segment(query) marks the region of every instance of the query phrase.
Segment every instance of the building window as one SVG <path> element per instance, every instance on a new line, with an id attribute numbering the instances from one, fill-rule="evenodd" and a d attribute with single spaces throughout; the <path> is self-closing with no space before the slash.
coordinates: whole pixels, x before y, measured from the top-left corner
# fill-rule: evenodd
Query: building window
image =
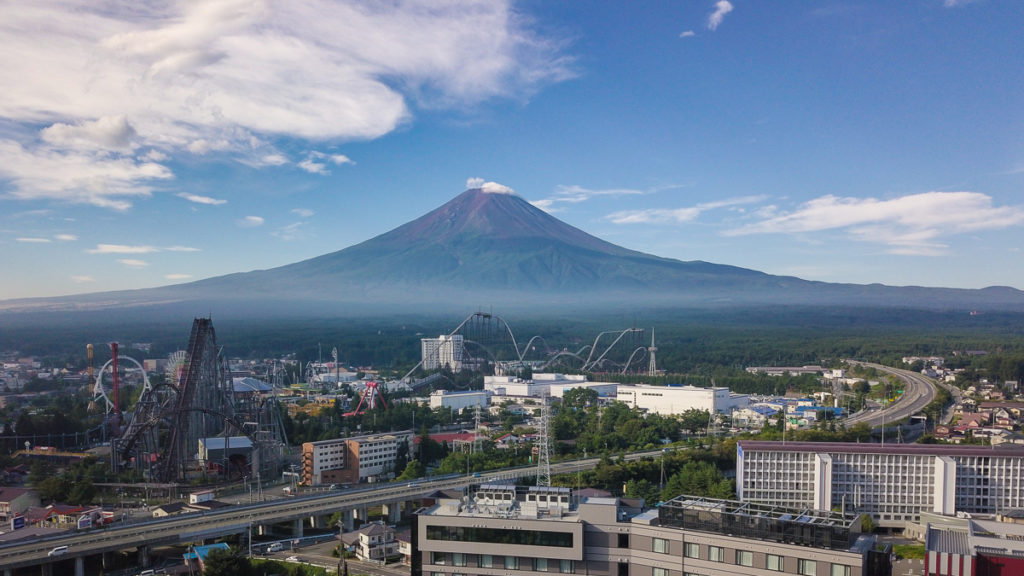
<path id="1" fill-rule="evenodd" d="M 712 546 L 708 546 L 708 560 L 716 562 L 724 562 L 724 550 L 722 547 Z"/>
<path id="2" fill-rule="evenodd" d="M 431 552 L 431 564 L 438 565 L 445 565 L 446 555 L 442 552 Z"/>
<path id="3" fill-rule="evenodd" d="M 619 533 L 618 536 L 618 548 L 629 548 L 629 533 Z"/>
<path id="4" fill-rule="evenodd" d="M 740 550 L 736 550 L 736 559 L 735 563 L 742 566 L 748 566 L 748 567 L 753 565 L 753 555 L 752 551 Z"/>
<path id="5" fill-rule="evenodd" d="M 804 559 L 798 559 L 798 574 L 805 576 L 816 576 L 816 561 Z"/>
<path id="6" fill-rule="evenodd" d="M 766 561 L 766 569 L 774 571 L 783 571 L 783 560 L 782 556 L 771 554 L 767 554 Z"/>
<path id="7" fill-rule="evenodd" d="M 519 569 L 519 558 L 512 556 L 506 556 L 504 559 L 504 567 L 507 569 Z"/>
<path id="8" fill-rule="evenodd" d="M 463 553 L 452 553 L 452 565 L 455 566 L 463 567 L 467 565 L 466 560 L 466 555 Z"/>
<path id="9" fill-rule="evenodd" d="M 481 567 L 489 568 L 493 567 L 493 556 L 489 554 L 479 555 L 478 566 Z"/>
<path id="10" fill-rule="evenodd" d="M 669 576 L 668 569 L 664 568 L 654 567 L 652 570 L 652 576 Z"/>
<path id="11" fill-rule="evenodd" d="M 547 559 L 541 558 L 533 558 L 533 570 L 540 572 L 548 572 L 548 564 Z"/>
<path id="12" fill-rule="evenodd" d="M 851 576 L 851 567 L 849 566 L 837 564 L 832 564 L 831 569 L 831 576 Z"/>
<path id="13" fill-rule="evenodd" d="M 688 543 L 690 542 L 684 544 L 684 557 L 691 558 L 700 559 L 699 549 L 700 550 L 699 544 L 695 543 Z"/>
<path id="14" fill-rule="evenodd" d="M 626 562 L 618 562 L 617 576 L 629 576 L 629 564 Z"/>
<path id="15" fill-rule="evenodd" d="M 574 561 L 572 560 L 566 560 L 562 559 L 564 560 L 560 560 L 559 568 L 559 572 L 563 574 L 572 574 L 575 572 Z"/>
<path id="16" fill-rule="evenodd" d="M 652 550 L 658 553 L 669 554 L 669 542 L 667 539 L 657 538 L 653 538 L 652 545 Z"/>

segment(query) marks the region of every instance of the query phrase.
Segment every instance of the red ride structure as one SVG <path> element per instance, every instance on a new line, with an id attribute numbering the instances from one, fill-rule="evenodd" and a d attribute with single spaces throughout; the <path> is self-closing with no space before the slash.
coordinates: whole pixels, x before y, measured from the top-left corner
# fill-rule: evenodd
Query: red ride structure
<path id="1" fill-rule="evenodd" d="M 375 399 L 379 399 L 384 408 L 389 409 L 380 392 L 378 382 L 373 381 L 367 383 L 359 402 L 355 410 L 343 414 L 344 417 L 365 414 L 367 409 L 376 408 Z M 366 402 L 366 406 L 364 409 L 364 402 Z"/>

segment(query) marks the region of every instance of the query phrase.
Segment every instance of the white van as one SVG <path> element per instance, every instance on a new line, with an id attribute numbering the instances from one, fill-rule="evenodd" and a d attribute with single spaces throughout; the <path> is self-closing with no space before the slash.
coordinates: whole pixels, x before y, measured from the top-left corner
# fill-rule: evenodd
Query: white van
<path id="1" fill-rule="evenodd" d="M 276 552 L 283 550 L 283 545 L 279 542 L 274 542 L 267 547 L 267 553 L 271 553 Z"/>
<path id="2" fill-rule="evenodd" d="M 48 552 L 48 556 L 51 557 L 63 555 L 68 552 L 68 546 L 59 546 L 54 548 Z"/>

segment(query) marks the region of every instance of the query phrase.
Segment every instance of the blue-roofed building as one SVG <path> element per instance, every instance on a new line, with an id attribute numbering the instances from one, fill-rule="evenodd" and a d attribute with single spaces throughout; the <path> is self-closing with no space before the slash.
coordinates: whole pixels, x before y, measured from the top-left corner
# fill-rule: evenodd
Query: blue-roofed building
<path id="1" fill-rule="evenodd" d="M 230 548 L 228 544 L 224 543 L 217 543 L 211 545 L 195 546 L 183 555 L 186 566 L 194 567 L 198 567 L 201 572 L 205 568 L 205 560 L 213 550 L 223 550 L 230 553 Z"/>

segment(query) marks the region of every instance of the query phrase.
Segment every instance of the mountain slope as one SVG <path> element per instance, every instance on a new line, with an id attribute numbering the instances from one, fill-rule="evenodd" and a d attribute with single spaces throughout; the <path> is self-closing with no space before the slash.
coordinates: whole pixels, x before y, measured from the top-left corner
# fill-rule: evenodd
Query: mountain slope
<path id="1" fill-rule="evenodd" d="M 371 306 L 404 307 L 466 307 L 608 306 L 633 307 L 661 306 L 804 305 L 1024 310 L 1024 292 L 1005 287 L 974 290 L 823 283 L 772 275 L 741 268 L 698 261 L 686 262 L 658 257 L 617 246 L 579 230 L 534 207 L 517 195 L 472 189 L 423 216 L 367 241 L 335 252 L 277 268 L 227 275 L 180 285 L 149 289 L 0 303 L 0 308 L 68 309 L 137 306 L 215 307 L 245 314 L 286 314 L 289 310 L 352 309 Z"/>

